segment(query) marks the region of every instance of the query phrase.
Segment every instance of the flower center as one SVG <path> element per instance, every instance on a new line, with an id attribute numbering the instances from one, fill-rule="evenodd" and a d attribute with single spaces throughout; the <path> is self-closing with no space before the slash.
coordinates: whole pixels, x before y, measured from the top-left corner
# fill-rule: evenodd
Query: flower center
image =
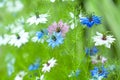
<path id="1" fill-rule="evenodd" d="M 34 13 L 36 14 L 36 19 L 39 18 L 39 12 Z"/>
<path id="2" fill-rule="evenodd" d="M 89 20 L 90 22 L 94 20 L 93 19 L 92 17 L 89 17 Z"/>
<path id="3" fill-rule="evenodd" d="M 42 33 L 45 33 L 43 32 L 45 31 L 41 30 Z"/>
<path id="4" fill-rule="evenodd" d="M 21 73 L 20 75 L 19 73 L 19 77 L 22 77 Z"/>
<path id="5" fill-rule="evenodd" d="M 47 62 L 47 66 L 49 66 L 51 64 Z"/>
<path id="6" fill-rule="evenodd" d="M 57 27 L 56 30 L 56 32 L 60 32 L 61 31 L 60 27 Z"/>
<path id="7" fill-rule="evenodd" d="M 99 70 L 99 74 L 102 73 L 102 70 Z"/>
<path id="8" fill-rule="evenodd" d="M 18 34 L 17 37 L 18 40 L 21 38 Z"/>
<path id="9" fill-rule="evenodd" d="M 99 54 L 97 57 L 97 60 L 100 60 L 101 58 L 101 56 Z"/>
<path id="10" fill-rule="evenodd" d="M 52 36 L 52 40 L 56 41 L 57 40 L 55 36 Z"/>
<path id="11" fill-rule="evenodd" d="M 107 40 L 106 36 L 104 35 L 103 34 L 102 40 Z"/>

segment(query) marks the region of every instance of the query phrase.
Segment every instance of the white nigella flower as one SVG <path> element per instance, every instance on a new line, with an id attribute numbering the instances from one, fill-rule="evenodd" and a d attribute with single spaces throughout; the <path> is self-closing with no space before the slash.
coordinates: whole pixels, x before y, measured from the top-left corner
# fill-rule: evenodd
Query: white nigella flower
<path id="1" fill-rule="evenodd" d="M 37 14 L 27 19 L 27 23 L 31 24 L 30 25 L 34 24 L 38 25 L 40 23 L 44 23 L 44 24 L 48 21 L 47 18 L 49 15 L 47 14 L 41 14 L 39 15 Z"/>
<path id="2" fill-rule="evenodd" d="M 50 2 L 54 3 L 56 1 L 54 0 L 50 0 Z"/>
<path id="3" fill-rule="evenodd" d="M 28 32 L 21 31 L 21 33 L 20 31 L 17 35 L 15 34 L 11 35 L 11 40 L 10 38 L 9 44 L 12 45 L 19 47 L 17 48 L 21 47 L 22 44 L 24 44 L 28 42 L 29 36 Z"/>
<path id="4" fill-rule="evenodd" d="M 24 30 L 23 25 L 18 23 L 14 23 L 16 24 L 11 24 L 6 27 L 6 30 L 10 31 L 12 33 L 17 33 Z"/>
<path id="5" fill-rule="evenodd" d="M 20 71 L 16 76 L 14 79 L 15 80 L 23 80 L 24 77 L 27 73 L 24 71 Z"/>
<path id="6" fill-rule="evenodd" d="M 39 76 L 41 77 L 36 77 L 36 80 L 43 80 L 44 79 L 44 75 Z"/>
<path id="7" fill-rule="evenodd" d="M 74 27 L 77 26 L 77 20 L 73 12 L 69 12 L 69 14 L 71 18 L 70 22 L 69 20 L 70 26 L 71 30 L 72 29 L 76 28 Z"/>
<path id="8" fill-rule="evenodd" d="M 44 64 L 43 65 L 42 71 L 45 72 L 50 72 L 50 69 L 55 66 L 53 65 L 56 65 L 56 59 L 53 58 L 51 59 L 46 63 Z"/>
<path id="9" fill-rule="evenodd" d="M 89 80 L 102 80 L 104 78 L 102 76 L 98 76 L 96 77 L 95 77 Z"/>
<path id="10" fill-rule="evenodd" d="M 10 39 L 10 35 L 5 34 L 2 36 L 0 36 L 0 45 L 6 45 Z"/>
<path id="11" fill-rule="evenodd" d="M 73 18 L 69 21 L 70 25 L 70 28 L 73 29 L 74 29 L 75 24 L 74 21 L 75 18 L 73 13 L 71 12 L 69 12 L 70 17 Z"/>
<path id="12" fill-rule="evenodd" d="M 65 1 L 67 0 L 63 0 L 61 1 Z M 75 0 L 71 0 L 69 1 L 73 1 Z"/>
<path id="13" fill-rule="evenodd" d="M 79 15 L 79 18 L 83 17 L 81 12 Z"/>
<path id="14" fill-rule="evenodd" d="M 4 1 L 0 1 L 0 8 L 1 8 L 5 5 L 5 1 L 3 0 Z"/>
<path id="15" fill-rule="evenodd" d="M 93 37 L 93 42 L 95 42 L 95 46 L 99 46 L 104 45 L 108 48 L 110 48 L 112 43 L 115 41 L 115 37 L 114 39 L 112 35 L 107 35 L 109 36 L 105 35 L 104 35 L 98 32 L 96 32 L 97 35 Z"/>
<path id="16" fill-rule="evenodd" d="M 91 56 L 91 59 L 93 64 L 100 63 L 104 64 L 107 60 L 108 59 L 104 57 L 99 55 L 94 55 L 96 56 Z"/>
<path id="17" fill-rule="evenodd" d="M 25 22 L 25 21 L 24 17 L 20 17 L 20 18 L 16 20 L 16 23 L 18 23 L 23 25 Z"/>
<path id="18" fill-rule="evenodd" d="M 17 12 L 22 10 L 23 9 L 23 5 L 21 1 L 19 0 L 16 0 L 12 1 L 7 1 L 6 5 L 7 7 L 7 11 L 12 12 Z"/>

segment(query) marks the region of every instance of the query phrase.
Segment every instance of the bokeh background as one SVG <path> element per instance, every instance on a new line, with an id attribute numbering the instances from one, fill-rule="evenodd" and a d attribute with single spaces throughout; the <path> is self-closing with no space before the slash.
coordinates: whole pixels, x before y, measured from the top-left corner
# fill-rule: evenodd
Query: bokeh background
<path id="1" fill-rule="evenodd" d="M 48 72 L 45 76 L 45 80 L 88 80 L 91 78 L 90 71 L 91 70 L 93 69 L 93 65 L 90 64 L 88 59 L 85 55 L 85 48 L 93 46 L 94 44 L 92 41 L 91 37 L 95 35 L 96 31 L 103 32 L 108 32 L 113 35 L 116 39 L 115 43 L 113 44 L 112 45 L 110 49 L 106 49 L 105 47 L 98 47 L 99 49 L 99 54 L 101 54 L 105 55 L 108 59 L 108 61 L 105 66 L 115 65 L 116 66 L 116 70 L 115 71 L 110 73 L 108 77 L 109 78 L 103 79 L 106 80 L 120 80 L 120 50 L 120 0 L 72 0 L 74 1 L 68 0 L 57 0 L 54 2 L 50 2 L 50 0 L 19 0 L 23 3 L 24 7 L 21 11 L 17 12 L 11 12 L 7 11 L 6 6 L 0 8 L 0 35 L 6 34 L 10 34 L 10 33 L 6 28 L 8 25 L 13 23 L 18 19 L 22 17 L 23 19 L 24 17 L 24 29 L 31 34 L 33 32 L 39 31 L 41 29 L 46 28 L 50 25 L 55 21 L 57 22 L 60 20 L 69 24 L 70 25 L 69 21 L 72 19 L 69 14 L 69 12 L 73 12 L 75 17 L 74 16 L 73 22 L 76 24 L 74 29 L 70 29 L 66 36 L 65 41 L 64 39 L 64 44 L 60 45 L 60 46 L 53 49 L 49 47 L 47 43 L 41 44 L 43 43 L 33 43 L 30 39 L 29 42 L 19 48 L 10 45 L 0 46 L 0 80 L 14 80 L 15 77 L 18 72 L 22 70 L 26 71 L 28 74 L 24 78 L 24 80 L 35 80 L 36 75 L 34 75 L 35 73 L 38 75 L 42 74 L 41 70 L 42 66 L 42 64 L 52 57 L 55 57 L 57 60 L 57 64 L 55 68 L 49 73 Z M 80 23 L 79 18 L 79 14 L 82 13 L 87 13 L 93 13 L 97 15 L 102 17 L 102 24 L 93 27 L 89 29 L 84 27 Z M 48 13 L 50 16 L 48 17 L 48 21 L 46 24 L 42 24 L 29 26 L 26 22 L 27 19 L 30 15 L 36 13 L 34 12 L 39 11 L 40 14 L 44 13 Z M 14 71 L 11 76 L 8 76 L 8 71 L 7 67 L 6 56 L 9 56 L 9 54 L 12 55 L 12 58 L 15 58 Z M 40 68 L 37 70 L 33 71 L 29 71 L 28 69 L 29 65 L 33 63 L 38 57 L 40 60 Z M 73 70 L 77 70 L 75 69 L 80 69 L 81 71 L 79 76 L 78 77 L 68 78 L 68 74 Z M 32 77 L 28 76 L 32 75 Z M 10 0 L 5 0 L 8 1 Z"/>

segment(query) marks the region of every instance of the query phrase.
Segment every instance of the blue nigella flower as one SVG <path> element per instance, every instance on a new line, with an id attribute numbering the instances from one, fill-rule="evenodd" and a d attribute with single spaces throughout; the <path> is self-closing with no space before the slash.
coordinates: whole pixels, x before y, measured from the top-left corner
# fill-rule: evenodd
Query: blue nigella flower
<path id="1" fill-rule="evenodd" d="M 98 50 L 95 46 L 92 48 L 87 48 L 85 49 L 86 55 L 90 55 L 91 56 L 95 55 L 98 51 Z"/>
<path id="2" fill-rule="evenodd" d="M 107 69 L 103 68 L 105 67 L 103 65 L 101 69 L 97 68 L 99 67 L 94 67 L 94 70 L 91 70 L 91 73 L 92 77 L 99 78 L 99 77 L 104 78 L 106 78 L 108 74 Z"/>
<path id="3" fill-rule="evenodd" d="M 28 69 L 31 71 L 36 70 L 39 68 L 40 64 L 40 60 L 38 58 L 35 63 L 31 64 Z"/>
<path id="4" fill-rule="evenodd" d="M 101 17 L 100 17 L 93 15 L 89 17 L 81 17 L 80 20 L 81 24 L 85 25 L 90 28 L 91 27 L 95 24 L 101 24 Z"/>
<path id="5" fill-rule="evenodd" d="M 61 33 L 55 33 L 55 31 L 51 37 L 50 35 L 50 38 L 46 41 L 49 43 L 49 47 L 50 45 L 53 49 L 55 46 L 58 46 L 63 43 L 64 38 L 62 37 Z"/>
<path id="6" fill-rule="evenodd" d="M 42 38 L 44 34 L 42 33 L 44 32 L 38 31 L 36 34 L 36 35 L 38 39 Z"/>
<path id="7" fill-rule="evenodd" d="M 76 70 L 75 72 L 75 76 L 78 77 L 79 76 L 81 71 L 80 70 Z"/>
<path id="8" fill-rule="evenodd" d="M 48 33 L 47 29 L 43 29 L 43 30 L 36 32 L 36 35 L 38 39 L 42 38 L 43 36 L 48 34 Z"/>

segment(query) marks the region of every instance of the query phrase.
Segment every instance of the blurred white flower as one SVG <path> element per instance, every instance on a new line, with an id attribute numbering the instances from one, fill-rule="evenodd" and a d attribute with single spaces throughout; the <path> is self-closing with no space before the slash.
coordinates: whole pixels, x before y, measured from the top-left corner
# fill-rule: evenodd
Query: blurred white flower
<path id="1" fill-rule="evenodd" d="M 17 24 L 15 23 L 13 24 L 11 24 L 6 27 L 6 30 L 10 31 L 12 33 L 17 33 L 21 31 L 24 31 L 23 25 L 18 23 Z"/>
<path id="2" fill-rule="evenodd" d="M 54 3 L 56 1 L 54 0 L 50 0 L 50 2 Z"/>
<path id="3" fill-rule="evenodd" d="M 79 18 L 83 17 L 81 12 L 79 15 Z"/>
<path id="4" fill-rule="evenodd" d="M 10 39 L 10 35 L 5 34 L 1 36 L 0 37 L 0 46 L 3 45 L 7 45 L 7 44 Z"/>
<path id="5" fill-rule="evenodd" d="M 38 25 L 40 23 L 44 23 L 44 24 L 48 21 L 47 18 L 49 15 L 47 14 L 41 14 L 39 15 L 35 15 L 27 19 L 27 23 L 31 24 L 30 25 L 34 24 Z"/>
<path id="6" fill-rule="evenodd" d="M 108 66 L 108 70 L 112 71 L 116 69 L 116 65 L 113 64 Z"/>
<path id="7" fill-rule="evenodd" d="M 5 60 L 7 63 L 7 71 L 9 76 L 11 76 L 11 74 L 15 71 L 14 68 L 15 59 L 12 54 L 7 54 Z"/>
<path id="8" fill-rule="evenodd" d="M 23 80 L 24 76 L 28 73 L 24 71 L 20 71 L 16 76 L 14 79 L 15 80 Z"/>
<path id="9" fill-rule="evenodd" d="M 25 21 L 24 17 L 20 17 L 20 18 L 16 20 L 16 24 L 17 23 L 24 25 Z"/>
<path id="10" fill-rule="evenodd" d="M 50 69 L 56 65 L 56 59 L 53 58 L 51 59 L 46 63 L 44 64 L 43 65 L 42 71 L 45 72 L 50 72 Z"/>
<path id="11" fill-rule="evenodd" d="M 108 35 L 108 36 L 102 34 L 98 32 L 96 32 L 97 35 L 93 37 L 93 42 L 95 42 L 95 46 L 99 46 L 104 45 L 108 48 L 110 48 L 112 43 L 115 41 L 115 37 L 114 39 L 112 35 Z"/>
<path id="12" fill-rule="evenodd" d="M 71 12 L 69 12 L 71 18 L 74 18 L 74 14 Z"/>
<path id="13" fill-rule="evenodd" d="M 66 0 L 61 0 L 64 1 L 68 1 Z M 71 0 L 69 1 L 73 1 L 75 0 Z"/>
<path id="14" fill-rule="evenodd" d="M 22 10 L 24 6 L 23 5 L 21 1 L 20 0 L 16 0 L 12 1 L 8 0 L 10 1 L 7 1 L 6 5 L 7 9 L 7 11 L 12 12 L 17 12 Z"/>
<path id="15" fill-rule="evenodd" d="M 5 1 L 3 0 L 4 1 L 0 1 L 0 8 L 4 7 L 5 3 Z"/>
<path id="16" fill-rule="evenodd" d="M 9 42 L 10 45 L 13 45 L 19 48 L 20 46 L 21 48 L 22 44 L 24 44 L 28 42 L 29 36 L 28 32 L 27 32 L 22 31 L 20 32 L 16 35 L 16 34 L 11 35 L 11 38 Z"/>
<path id="17" fill-rule="evenodd" d="M 69 20 L 70 26 L 71 27 L 69 28 L 74 29 L 75 26 L 77 26 L 76 22 L 76 18 L 73 13 L 74 12 L 69 12 L 69 14 L 71 18 L 70 22 Z"/>
<path id="18" fill-rule="evenodd" d="M 44 75 L 39 76 L 41 77 L 36 77 L 36 80 L 44 80 Z"/>
<path id="19" fill-rule="evenodd" d="M 96 56 L 91 56 L 92 63 L 95 64 L 100 63 L 104 64 L 107 60 L 108 59 L 104 57 L 99 55 L 94 55 Z"/>
<path id="20" fill-rule="evenodd" d="M 102 80 L 104 78 L 102 76 L 98 76 L 96 77 L 95 77 L 89 80 Z"/>

